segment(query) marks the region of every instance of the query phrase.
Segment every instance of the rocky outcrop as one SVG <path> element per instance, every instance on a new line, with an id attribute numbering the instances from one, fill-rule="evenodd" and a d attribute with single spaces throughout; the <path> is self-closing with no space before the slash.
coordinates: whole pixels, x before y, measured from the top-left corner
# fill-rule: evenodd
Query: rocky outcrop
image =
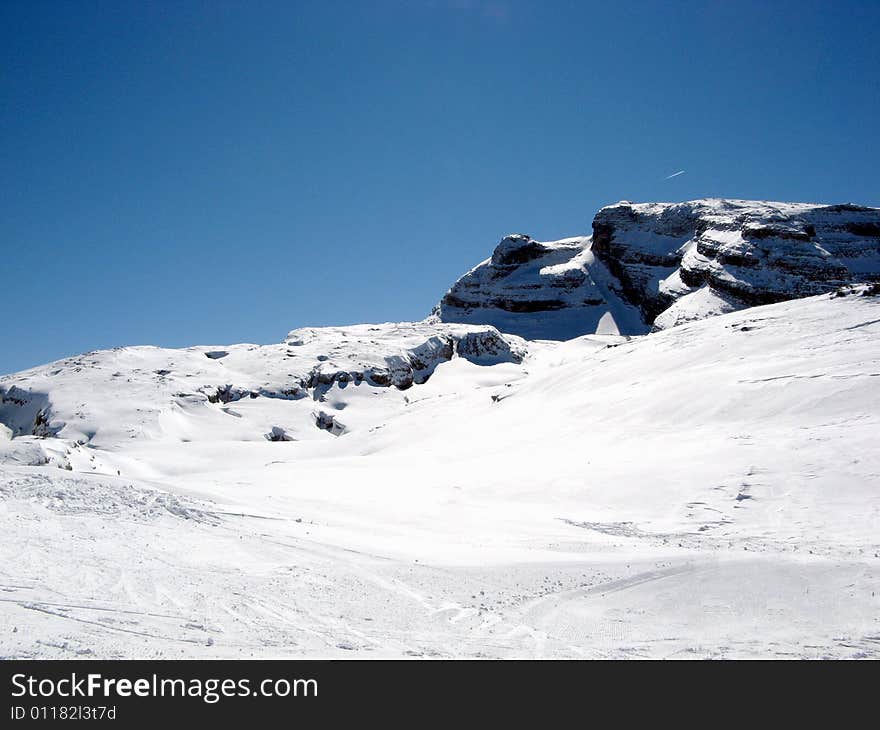
<path id="1" fill-rule="evenodd" d="M 633 204 L 625 201 L 599 210 L 593 222 L 592 251 L 614 273 L 617 291 L 629 302 L 639 307 L 646 320 L 662 327 L 724 311 L 824 293 L 850 282 L 880 280 L 880 209 L 851 205 L 819 205 L 709 199 L 676 204 Z"/>
<path id="2" fill-rule="evenodd" d="M 318 411 L 311 414 L 317 428 L 328 432 L 335 436 L 339 436 L 345 433 L 346 428 L 336 417 L 323 411 Z"/>
<path id="3" fill-rule="evenodd" d="M 518 363 L 522 361 L 525 351 L 499 333 L 494 327 L 481 330 L 470 331 L 460 336 L 455 343 L 455 354 L 478 365 L 491 365 L 506 362 Z"/>
<path id="4" fill-rule="evenodd" d="M 281 442 L 291 441 L 296 440 L 288 434 L 284 428 L 277 426 L 272 426 L 269 432 L 263 435 L 267 440 L 273 442 Z"/>
<path id="5" fill-rule="evenodd" d="M 589 237 L 580 237 L 551 242 L 539 242 L 524 234 L 514 234 L 503 237 L 491 257 L 461 277 L 442 298 L 434 313 L 441 321 L 492 325 L 502 331 L 517 334 L 528 339 L 565 339 L 597 331 L 637 333 L 647 331 L 637 311 L 627 307 L 609 287 L 611 277 L 603 265 L 596 261 L 589 249 Z"/>
<path id="6" fill-rule="evenodd" d="M 675 204 L 622 202 L 601 209 L 594 218 L 592 237 L 573 238 L 541 243 L 522 233 L 505 236 L 487 259 L 461 277 L 443 297 L 433 314 L 443 322 L 485 323 L 530 339 L 565 339 L 590 333 L 634 335 L 752 306 L 824 293 L 847 283 L 880 280 L 880 209 L 851 205 L 820 205 L 708 199 Z"/>
<path id="7" fill-rule="evenodd" d="M 304 389 L 320 395 L 321 391 L 335 385 L 344 387 L 349 383 L 357 385 L 363 382 L 376 386 L 405 390 L 428 380 L 438 365 L 458 356 L 478 364 L 494 364 L 500 362 L 520 363 L 527 352 L 525 343 L 517 337 L 502 334 L 492 326 L 473 327 L 449 325 L 434 321 L 421 323 L 404 323 L 380 325 L 361 325 L 345 328 L 305 328 L 292 331 L 287 337 L 288 356 L 313 357 L 317 362 L 301 384 Z M 323 346 L 322 354 L 312 354 L 315 345 Z"/>
<path id="8" fill-rule="evenodd" d="M 0 383 L 0 421 L 10 432 L 15 437 L 26 435 L 31 435 L 41 438 L 51 437 L 60 429 L 60 425 L 53 422 L 49 399 L 46 393 L 40 390 L 32 390 L 13 384 L 4 385 Z"/>

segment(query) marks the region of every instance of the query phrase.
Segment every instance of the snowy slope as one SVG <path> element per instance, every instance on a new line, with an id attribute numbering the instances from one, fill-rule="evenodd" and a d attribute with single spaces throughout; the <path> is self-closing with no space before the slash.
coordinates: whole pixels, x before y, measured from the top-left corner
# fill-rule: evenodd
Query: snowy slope
<path id="1" fill-rule="evenodd" d="M 348 326 L 292 330 L 282 344 L 261 346 L 244 344 L 219 347 L 193 347 L 179 350 L 150 347 L 129 347 L 84 354 L 0 379 L 0 419 L 15 436 L 36 436 L 44 454 L 32 442 L 23 458 L 49 460 L 62 466 L 147 475 L 152 470 L 131 472 L 130 449 L 145 440 L 161 442 L 319 440 L 373 426 L 408 403 L 407 389 L 428 380 L 439 363 L 460 357 L 479 364 L 521 363 L 528 347 L 517 336 L 502 336 L 492 327 L 417 323 Z M 13 444 L 21 451 L 24 442 L 16 438 Z M 5 450 L 12 457 L 12 443 Z"/>
<path id="2" fill-rule="evenodd" d="M 18 431 L 9 414 L 50 406 L 44 437 L 0 435 L 0 626 L 0 654 L 7 656 L 584 656 L 589 657 L 880 656 L 880 455 L 875 445 L 880 421 L 880 296 L 865 287 L 735 312 L 640 337 L 590 336 L 552 343 L 491 340 L 499 355 L 460 357 L 463 329 L 425 324 L 343 329 L 350 342 L 337 353 L 328 349 L 343 333 L 312 330 L 293 332 L 275 353 L 248 346 L 183 351 L 126 350 L 98 354 L 4 378 L 3 422 Z M 301 398 L 266 397 L 257 391 L 288 386 L 286 361 L 294 378 L 327 363 L 328 372 L 366 373 L 360 385 L 334 375 Z M 366 382 L 372 367 L 391 374 L 393 358 L 413 355 L 432 370 L 406 390 Z M 249 392 L 237 401 L 175 405 L 174 392 L 191 381 L 190 394 L 227 384 Z M 49 451 L 82 440 L 64 455 L 73 470 L 28 465 L 11 449 Z M 355 424 L 334 436 L 308 420 L 316 406 Z M 452 357 L 424 357 L 426 343 L 449 332 Z M 270 441 L 261 432 L 281 424 L 296 441 Z M 30 404 L 20 395 L 29 388 L 46 400 Z M 137 415 L 146 402 L 157 412 Z"/>

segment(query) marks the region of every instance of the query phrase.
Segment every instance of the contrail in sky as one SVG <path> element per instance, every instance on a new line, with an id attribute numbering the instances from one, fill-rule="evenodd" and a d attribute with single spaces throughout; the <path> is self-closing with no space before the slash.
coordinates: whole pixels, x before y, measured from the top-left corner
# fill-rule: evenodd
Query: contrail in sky
<path id="1" fill-rule="evenodd" d="M 662 179 L 667 180 L 668 180 L 681 175 L 685 173 L 685 170 L 681 170 L 679 171 L 674 173 Z"/>

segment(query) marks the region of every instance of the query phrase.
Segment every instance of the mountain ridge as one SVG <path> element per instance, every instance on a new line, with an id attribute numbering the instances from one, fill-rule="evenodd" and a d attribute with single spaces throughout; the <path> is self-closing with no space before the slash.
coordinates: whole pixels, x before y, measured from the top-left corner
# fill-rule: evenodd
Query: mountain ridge
<path id="1" fill-rule="evenodd" d="M 634 203 L 624 201 L 601 208 L 594 217 L 591 235 L 541 243 L 522 233 L 504 236 L 491 256 L 463 275 L 451 287 L 434 310 L 439 321 L 493 324 L 501 330 L 530 338 L 567 339 L 574 336 L 605 331 L 633 335 L 747 307 L 819 294 L 847 284 L 880 281 L 880 209 L 848 203 L 831 205 L 709 198 L 677 203 Z"/>

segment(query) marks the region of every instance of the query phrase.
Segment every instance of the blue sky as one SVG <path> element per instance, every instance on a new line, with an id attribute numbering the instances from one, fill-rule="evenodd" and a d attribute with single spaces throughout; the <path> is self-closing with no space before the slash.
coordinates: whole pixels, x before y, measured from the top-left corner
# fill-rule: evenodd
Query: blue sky
<path id="1" fill-rule="evenodd" d="M 456 277 L 487 256 L 501 235 L 518 230 L 545 240 L 588 232 L 596 208 L 617 200 L 683 200 L 708 196 L 880 204 L 880 2 L 537 2 L 509 0 L 384 0 L 353 2 L 5 2 L 0 4 L 0 268 L 3 302 L 0 372 L 9 372 L 86 350 L 131 344 L 183 345 L 278 341 L 295 326 L 423 318 Z"/>

